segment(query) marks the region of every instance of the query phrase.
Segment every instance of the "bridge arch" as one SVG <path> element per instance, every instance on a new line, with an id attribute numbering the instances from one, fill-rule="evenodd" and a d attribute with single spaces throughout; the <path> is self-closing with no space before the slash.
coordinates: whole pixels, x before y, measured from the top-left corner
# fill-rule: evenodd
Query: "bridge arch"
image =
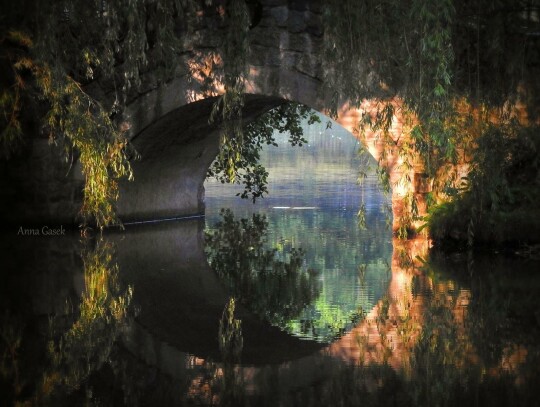
<path id="1" fill-rule="evenodd" d="M 141 88 L 131 99 L 123 112 L 124 128 L 129 128 L 128 135 L 141 155 L 141 160 L 133 161 L 135 182 L 122 182 L 118 210 L 121 220 L 126 221 L 202 213 L 203 175 L 217 153 L 217 129 L 208 124 L 212 100 L 224 92 L 219 76 L 213 76 L 213 68 L 219 71 L 220 64 L 217 45 L 223 33 L 211 21 L 216 16 L 202 15 L 198 32 L 188 38 L 179 53 L 174 78 L 166 83 L 158 83 L 152 70 L 141 73 Z M 246 101 L 245 119 L 250 121 L 259 114 L 286 101 L 298 102 L 324 114 L 331 98 L 325 85 L 322 63 L 322 1 L 261 0 L 262 12 L 260 21 L 249 33 L 250 51 L 245 81 Z M 43 221 L 76 225 L 82 198 L 81 193 L 84 180 L 76 163 L 62 163 L 62 151 L 50 147 L 45 139 L 36 134 L 32 140 L 29 160 L 11 161 L 5 170 L 9 187 L 1 192 L 5 204 L 2 212 L 10 215 L 10 222 L 42 223 Z M 403 174 L 397 152 L 390 152 L 382 164 L 387 168 L 393 188 L 392 197 L 395 230 L 403 208 L 403 198 L 408 187 L 398 185 Z M 368 101 L 358 109 L 341 100 L 337 122 L 353 134 L 363 114 L 370 112 L 373 108 Z M 114 97 L 114 91 L 95 81 L 84 90 L 105 105 Z M 368 134 L 364 144 L 377 161 L 381 157 L 383 148 L 374 134 Z M 395 139 L 402 142 L 400 117 L 395 116 L 391 133 Z M 406 174 L 412 181 L 422 170 L 420 166 Z M 414 190 L 415 194 L 420 195 L 426 191 Z"/>
<path id="2" fill-rule="evenodd" d="M 131 129 L 131 139 L 135 148 L 140 154 L 140 159 L 132 162 L 135 182 L 122 182 L 118 211 L 120 218 L 125 222 L 196 215 L 204 213 L 204 182 L 207 170 L 219 152 L 219 127 L 209 123 L 210 113 L 217 97 L 215 90 L 209 94 L 183 84 L 171 83 L 139 99 L 128 108 L 126 119 L 135 125 Z M 246 124 L 273 108 L 290 101 L 301 103 L 321 113 L 328 113 L 320 99 L 316 97 L 321 86 L 319 82 L 296 73 L 289 76 L 283 75 L 286 85 L 268 89 L 265 84 L 258 86 L 259 70 L 251 69 L 252 76 L 247 79 L 248 90 L 260 92 L 245 95 L 243 119 Z M 403 198 L 407 191 L 398 184 L 403 176 L 397 152 L 387 152 L 384 161 L 380 160 L 385 148 L 373 132 L 360 139 L 373 157 L 388 169 L 392 191 L 392 203 L 394 218 L 394 231 L 399 227 L 399 219 L 403 210 Z M 374 108 L 367 102 L 359 108 L 351 108 L 345 102 L 340 110 L 337 122 L 359 139 L 356 129 L 362 115 Z M 397 117 L 393 123 L 391 131 L 399 140 L 402 124 Z M 408 178 L 413 178 L 417 168 L 413 168 Z M 186 90 L 183 94 L 177 91 L 180 87 Z"/>

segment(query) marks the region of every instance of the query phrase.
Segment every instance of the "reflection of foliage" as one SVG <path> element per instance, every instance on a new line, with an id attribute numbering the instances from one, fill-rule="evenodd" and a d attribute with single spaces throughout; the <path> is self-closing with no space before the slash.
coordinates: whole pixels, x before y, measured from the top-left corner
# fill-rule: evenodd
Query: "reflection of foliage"
<path id="1" fill-rule="evenodd" d="M 323 288 L 321 293 L 315 302 L 305 310 L 301 314 L 298 321 L 291 321 L 288 326 L 290 331 L 299 333 L 305 337 L 324 343 L 329 343 L 339 338 L 365 318 L 365 313 L 361 306 L 354 310 L 350 310 L 350 305 L 334 304 L 335 299 L 329 297 Z"/>
<path id="2" fill-rule="evenodd" d="M 300 249 L 291 249 L 287 261 L 277 260 L 277 250 L 267 250 L 263 248 L 267 226 L 265 217 L 254 214 L 251 220 L 243 219 L 236 221 L 230 210 L 222 210 L 222 221 L 218 222 L 215 228 L 206 234 L 206 245 L 210 263 L 217 274 L 226 280 L 234 296 L 249 307 L 251 311 L 273 323 L 284 327 L 287 321 L 298 316 L 300 312 L 316 298 L 319 290 L 314 276 L 302 271 L 303 253 Z"/>
<path id="3" fill-rule="evenodd" d="M 380 341 L 377 346 L 371 345 L 373 339 L 358 337 L 360 351 L 371 357 L 370 361 L 362 359 L 356 366 L 343 366 L 335 368 L 328 378 L 314 386 L 298 389 L 291 398 L 279 399 L 282 406 L 295 405 L 294 400 L 302 399 L 307 406 L 341 405 L 346 406 L 362 405 L 433 406 L 477 405 L 503 406 L 518 405 L 538 405 L 537 383 L 540 377 L 538 327 L 533 320 L 538 297 L 538 277 L 534 272 L 528 273 L 520 283 L 516 283 L 515 273 L 510 272 L 506 263 L 495 278 L 476 278 L 471 283 L 470 291 L 456 280 L 445 277 L 449 259 L 443 258 L 425 264 L 425 269 L 417 275 L 414 305 L 408 312 L 421 312 L 419 323 L 411 324 L 411 317 L 388 315 L 388 304 L 382 304 L 377 317 Z M 400 348 L 395 341 L 388 346 L 388 329 L 407 330 L 405 348 Z M 493 269 L 492 259 L 477 262 L 483 268 Z M 389 356 L 401 367 L 389 365 Z M 388 299 L 391 305 L 398 299 Z M 467 265 L 457 265 L 465 270 Z M 374 353 L 379 355 L 373 360 Z"/>
<path id="4" fill-rule="evenodd" d="M 2 316 L 0 322 L 0 392 L 5 399 L 9 399 L 12 393 L 12 399 L 19 398 L 24 386 L 24 382 L 21 376 L 21 370 L 19 356 L 22 338 L 23 325 L 6 312 Z"/>
<path id="5" fill-rule="evenodd" d="M 132 294 L 131 286 L 123 293 L 117 280 L 118 266 L 112 263 L 112 245 L 99 240 L 95 250 L 86 253 L 83 257 L 85 274 L 85 288 L 79 308 L 79 314 L 74 321 L 70 329 L 57 340 L 52 339 L 49 343 L 49 350 L 54 369 L 63 373 L 58 384 L 63 384 L 69 389 L 76 389 L 94 371 L 100 368 L 107 360 L 122 325 L 127 319 L 128 308 L 131 302 Z M 52 380 L 54 374 L 45 379 Z"/>
<path id="6" fill-rule="evenodd" d="M 267 178 L 268 174 L 265 168 L 259 164 L 260 152 L 264 145 L 276 145 L 274 130 L 282 133 L 289 132 L 289 141 L 292 146 L 301 145 L 307 141 L 303 138 L 301 120 L 307 119 L 309 125 L 320 121 L 319 117 L 305 106 L 295 103 L 287 103 L 273 109 L 246 126 L 242 137 L 229 138 L 222 144 L 220 153 L 209 169 L 208 176 L 213 176 L 223 183 L 242 183 L 246 189 L 239 195 L 244 199 L 251 195 L 253 201 L 267 193 Z"/>
<path id="7" fill-rule="evenodd" d="M 459 323 L 455 320 L 452 312 L 455 298 L 449 301 L 447 300 L 448 292 L 441 292 L 433 294 L 423 315 L 424 319 L 420 335 L 411 355 L 411 366 L 416 384 L 412 394 L 414 399 L 419 401 L 426 400 L 434 400 L 436 405 L 444 405 L 450 403 L 455 389 L 459 388 L 468 380 L 472 379 L 464 369 L 470 348 L 466 336 L 459 335 Z M 469 366 L 471 373 L 479 373 L 476 367 Z"/>
<path id="8" fill-rule="evenodd" d="M 235 310 L 235 302 L 234 298 L 230 298 L 229 301 L 225 307 L 220 321 L 219 334 L 219 343 L 220 351 L 224 360 L 227 362 L 239 362 L 243 346 L 243 342 L 241 325 L 241 321 L 236 319 L 234 314 Z"/>
<path id="9" fill-rule="evenodd" d="M 540 279 L 536 272 L 538 268 L 538 260 L 514 258 L 507 258 L 499 256 L 474 255 L 475 275 L 467 277 L 467 284 L 471 292 L 471 299 L 467 309 L 467 322 L 472 328 L 469 336 L 479 355 L 488 367 L 494 367 L 504 356 L 505 351 L 522 345 L 534 345 L 540 335 L 540 314 L 537 303 L 540 292 Z M 459 267 L 465 270 L 468 259 L 463 259 L 449 263 L 447 257 L 442 252 L 434 252 L 430 257 L 431 268 L 442 276 L 448 275 L 454 269 Z M 461 274 L 462 279 L 466 278 Z"/>
<path id="10" fill-rule="evenodd" d="M 241 324 L 240 320 L 235 319 L 235 302 L 234 298 L 230 298 L 224 309 L 220 324 L 218 337 L 220 350 L 223 361 L 223 376 L 220 381 L 221 387 L 219 392 L 220 396 L 220 405 L 225 406 L 240 406 L 244 404 L 244 390 L 242 381 L 238 374 L 234 365 L 240 363 L 240 359 L 243 343 Z"/>
<path id="11" fill-rule="evenodd" d="M 13 330 L 6 330 L 4 341 L 8 344 L 10 363 L 13 368 L 11 373 L 14 390 L 14 399 L 26 405 L 42 405 L 71 395 L 87 385 L 91 375 L 100 370 L 109 360 L 114 344 L 127 320 L 133 289 L 122 290 L 117 280 L 117 265 L 112 263 L 112 245 L 99 240 L 95 249 L 83 254 L 85 287 L 78 309 L 75 311 L 67 307 L 68 319 L 58 317 L 50 319 L 50 335 L 44 368 L 34 389 L 25 382 L 27 372 L 19 371 L 18 364 L 20 339 L 16 342 L 6 335 Z M 2 369 L 2 376 L 8 371 L 4 369 L 6 358 L 4 354 Z M 66 323 L 71 326 L 65 330 Z M 30 391 L 35 392 L 31 397 Z"/>

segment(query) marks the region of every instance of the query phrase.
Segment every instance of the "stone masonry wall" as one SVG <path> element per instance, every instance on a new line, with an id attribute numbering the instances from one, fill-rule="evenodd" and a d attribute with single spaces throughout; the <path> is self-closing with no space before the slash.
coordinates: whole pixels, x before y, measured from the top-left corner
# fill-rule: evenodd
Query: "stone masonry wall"
<path id="1" fill-rule="evenodd" d="M 128 135 L 141 153 L 141 162 L 133 161 L 135 179 L 134 183 L 123 183 L 119 205 L 119 215 L 131 220 L 164 216 L 201 213 L 202 209 L 204 175 L 218 148 L 218 133 L 204 119 L 193 126 L 189 118 L 198 117 L 203 110 L 181 108 L 192 103 L 217 96 L 224 93 L 219 74 L 220 58 L 218 50 L 223 36 L 223 24 L 215 8 L 201 8 L 198 13 L 195 31 L 184 37 L 173 78 L 165 83 L 160 83 L 152 66 L 142 73 L 142 86 L 130 94 L 121 119 L 129 129 Z M 265 102 L 258 98 L 257 106 L 246 103 L 247 109 L 259 114 L 284 100 L 299 102 L 324 113 L 329 99 L 329 90 L 325 88 L 321 54 L 323 36 L 322 21 L 322 1 L 262 0 L 262 17 L 249 32 L 250 48 L 246 93 L 270 98 Z M 82 196 L 83 178 L 76 158 L 71 162 L 65 162 L 60 148 L 49 145 L 36 133 L 20 157 L 3 164 L 5 170 L 0 177 L 5 180 L 1 194 L 3 219 L 12 223 L 53 221 L 57 223 L 76 224 Z M 369 112 L 369 103 L 352 110 L 344 100 L 337 121 L 354 134 L 362 113 Z M 114 98 L 114 89 L 105 81 L 99 79 L 87 86 L 86 91 L 106 105 L 110 104 Z M 413 183 L 404 187 L 394 186 L 393 198 L 394 214 L 394 230 L 402 207 L 403 188 L 415 188 Z M 384 163 L 394 182 L 401 177 L 398 155 L 391 152 Z M 374 136 L 363 140 L 371 154 L 378 160 L 382 147 Z M 396 135 L 396 140 L 400 140 L 400 120 L 397 116 L 392 130 Z M 418 166 L 408 177 L 415 180 L 423 170 Z M 166 198 L 159 198 L 160 193 L 174 190 Z M 161 161 L 156 153 L 160 148 L 164 155 Z M 420 201 L 426 191 L 416 191 Z M 196 178 L 190 177 L 180 181 L 187 174 L 197 174 Z M 144 211 L 134 202 L 144 202 Z M 176 149 L 176 159 L 169 153 Z"/>

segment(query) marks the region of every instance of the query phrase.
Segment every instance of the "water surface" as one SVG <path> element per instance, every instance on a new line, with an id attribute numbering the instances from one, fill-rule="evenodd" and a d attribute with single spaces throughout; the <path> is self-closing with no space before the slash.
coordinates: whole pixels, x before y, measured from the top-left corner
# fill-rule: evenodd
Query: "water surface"
<path id="1" fill-rule="evenodd" d="M 540 263 L 530 252 L 511 258 L 493 254 L 487 256 L 430 252 L 428 242 L 422 238 L 405 242 L 392 239 L 386 225 L 386 198 L 378 190 L 376 179 L 371 175 L 361 188 L 356 182 L 359 162 L 357 142 L 349 135 L 339 135 L 336 129 L 323 137 L 324 128 L 315 128 L 315 140 L 306 148 L 280 147 L 264 154 L 270 168 L 270 196 L 254 206 L 215 185 L 207 184 L 207 220 L 193 220 L 132 227 L 85 239 L 76 234 L 61 237 L 17 236 L 17 229 L 4 230 L 0 237 L 3 257 L 0 291 L 0 399 L 4 405 L 55 406 L 216 406 L 385 406 L 540 406 L 537 386 L 540 381 Z M 356 214 L 362 201 L 366 206 L 367 231 L 356 226 Z M 231 314 L 230 297 L 237 299 Z"/>
<path id="2" fill-rule="evenodd" d="M 319 284 L 317 296 L 296 315 L 278 324 L 286 331 L 303 338 L 329 342 L 352 327 L 363 312 L 369 312 L 386 290 L 389 282 L 392 249 L 391 232 L 387 226 L 389 198 L 381 192 L 375 172 L 376 162 L 361 153 L 362 147 L 352 135 L 334 122 L 331 128 L 326 127 L 326 118 L 321 117 L 321 122 L 310 126 L 304 125 L 304 133 L 308 143 L 301 147 L 290 147 L 286 134 L 275 133 L 277 146 L 267 146 L 262 150 L 261 161 L 269 173 L 268 195 L 254 204 L 249 200 L 243 200 L 235 195 L 243 189 L 209 179 L 205 184 L 206 224 L 210 234 L 220 219 L 221 208 L 229 208 L 236 219 L 250 219 L 255 213 L 266 218 L 264 248 L 276 250 L 275 258 L 286 260 L 293 249 L 302 249 L 303 258 L 302 269 L 316 277 Z M 367 228 L 358 227 L 357 214 L 362 204 L 366 207 Z M 368 175 L 359 186 L 359 177 L 361 170 Z"/>

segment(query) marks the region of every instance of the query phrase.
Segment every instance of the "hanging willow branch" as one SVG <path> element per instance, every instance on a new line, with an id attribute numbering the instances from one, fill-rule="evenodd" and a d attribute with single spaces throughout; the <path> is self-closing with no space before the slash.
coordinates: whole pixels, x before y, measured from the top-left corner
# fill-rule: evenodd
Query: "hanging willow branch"
<path id="1" fill-rule="evenodd" d="M 539 72 L 538 36 L 530 34 L 540 32 L 536 2 L 525 2 L 518 0 L 476 0 L 468 2 L 449 0 L 370 0 L 359 2 L 352 0 L 329 0 L 325 5 L 324 21 L 325 29 L 324 53 L 325 81 L 340 99 L 359 105 L 366 99 L 371 99 L 380 106 L 377 112 L 362 124 L 381 135 L 385 150 L 399 148 L 398 154 L 406 162 L 407 157 L 422 157 L 426 174 L 432 179 L 442 178 L 435 183 L 436 194 L 449 190 L 449 168 L 457 162 L 459 153 L 462 158 L 473 154 L 473 142 L 488 128 L 487 123 L 506 123 L 509 115 L 519 119 L 518 101 L 526 106 L 529 123 L 538 119 L 540 111 L 540 88 L 537 79 Z M 406 121 L 412 116 L 403 139 L 411 142 L 396 144 L 384 135 L 391 123 L 383 113 L 397 98 L 402 101 L 401 112 Z M 412 200 L 411 214 L 415 208 Z"/>
<path id="2" fill-rule="evenodd" d="M 133 175 L 128 158 L 133 155 L 124 134 L 130 124 L 115 121 L 130 93 L 141 85 L 141 71 L 152 63 L 162 81 L 170 70 L 162 70 L 174 63 L 178 39 L 174 31 L 176 18 L 186 18 L 183 10 L 189 8 L 189 2 L 173 0 L 140 1 L 134 0 L 86 1 L 51 0 L 40 2 L 22 0 L 16 4 L 6 6 L 0 26 L 1 56 L 11 71 L 10 78 L 2 82 L 0 93 L 0 144 L 3 156 L 8 157 L 23 138 L 20 115 L 31 110 L 25 104 L 39 102 L 33 110 L 44 111 L 41 124 L 44 132 L 48 134 L 50 142 L 64 145 L 67 160 L 74 156 L 80 161 L 85 180 L 83 204 L 81 214 L 85 224 L 90 221 L 100 228 L 119 221 L 115 213 L 115 203 L 118 197 L 118 181 L 122 178 L 131 179 Z M 116 92 L 111 106 L 104 106 L 85 91 L 85 86 L 96 79 L 109 84 Z"/>
<path id="3" fill-rule="evenodd" d="M 219 121 L 221 125 L 220 147 L 219 160 L 223 163 L 224 170 L 230 182 L 234 182 L 242 158 L 243 148 L 243 133 L 242 110 L 244 105 L 245 79 L 247 72 L 247 60 L 249 53 L 248 33 L 250 22 L 247 6 L 244 0 L 231 0 L 226 11 L 227 26 L 222 47 L 223 77 L 225 93 L 218 99 L 212 111 L 210 121 Z"/>

